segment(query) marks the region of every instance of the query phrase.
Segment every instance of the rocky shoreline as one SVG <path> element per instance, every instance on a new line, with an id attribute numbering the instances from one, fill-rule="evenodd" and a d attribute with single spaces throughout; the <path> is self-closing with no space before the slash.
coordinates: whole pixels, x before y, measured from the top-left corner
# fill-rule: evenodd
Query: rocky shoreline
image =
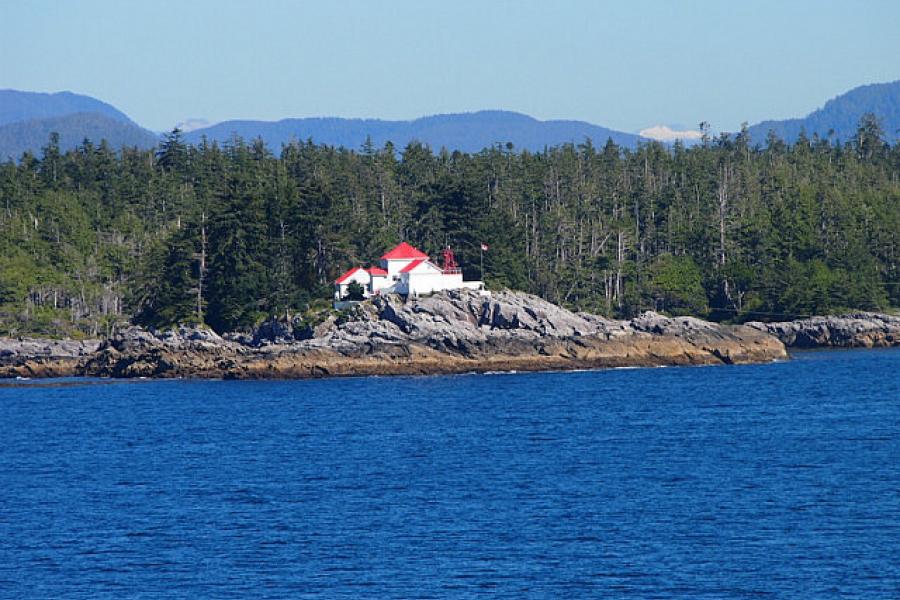
<path id="1" fill-rule="evenodd" d="M 862 348 L 891 347 L 900 345 L 900 316 L 865 312 L 831 316 L 818 316 L 794 321 L 765 323 L 759 322 L 749 322 L 747 326 L 773 335 L 790 348 Z"/>
<path id="2" fill-rule="evenodd" d="M 570 312 L 534 296 L 517 292 L 496 292 L 488 297 L 472 291 L 451 291 L 407 302 L 396 296 L 378 298 L 314 325 L 270 320 L 251 334 L 218 335 L 208 329 L 183 327 L 162 332 L 126 327 L 107 340 L 65 341 L 0 339 L 0 377 L 51 377 L 70 376 L 247 379 L 374 375 L 444 374 L 470 372 L 556 370 L 633 366 L 734 364 L 772 361 L 787 358 L 786 346 L 813 347 L 891 346 L 900 343 L 900 318 L 865 313 L 784 323 L 752 323 L 742 326 L 720 325 L 689 317 L 669 318 L 650 312 L 628 321 L 609 320 L 595 315 Z"/>

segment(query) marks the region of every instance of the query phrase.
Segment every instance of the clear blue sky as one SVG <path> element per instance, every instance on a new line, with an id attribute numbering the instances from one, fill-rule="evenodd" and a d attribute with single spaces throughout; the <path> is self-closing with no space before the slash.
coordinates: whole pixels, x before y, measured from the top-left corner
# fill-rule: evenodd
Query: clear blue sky
<path id="1" fill-rule="evenodd" d="M 273 119 L 309 116 L 412 118 L 428 114 L 495 108 L 517 110 L 541 118 L 580 119 L 630 132 L 658 123 L 692 126 L 705 119 L 717 130 L 734 130 L 741 122 L 803 115 L 838 94 L 860 84 L 900 79 L 900 0 L 816 1 L 514 1 L 256 1 L 198 0 L 186 2 L 155 0 L 90 1 L 0 0 L 0 88 L 46 91 L 70 90 L 107 100 L 150 129 L 165 130 L 188 116 L 218 121 L 233 118 Z"/>

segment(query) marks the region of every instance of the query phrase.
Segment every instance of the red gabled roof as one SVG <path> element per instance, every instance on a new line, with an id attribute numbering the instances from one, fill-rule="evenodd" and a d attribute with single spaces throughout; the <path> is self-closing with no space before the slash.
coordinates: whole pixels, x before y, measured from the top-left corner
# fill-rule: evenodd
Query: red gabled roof
<path id="1" fill-rule="evenodd" d="M 400 272 L 405 273 L 410 272 L 426 260 L 425 258 L 421 258 L 411 262 L 404 267 Z"/>
<path id="2" fill-rule="evenodd" d="M 336 284 L 341 284 L 349 278 L 355 273 L 359 270 L 363 269 L 360 267 L 353 267 L 344 273 L 337 279 L 335 281 Z"/>
<path id="3" fill-rule="evenodd" d="M 382 256 L 381 258 L 386 260 L 395 259 L 429 259 L 428 255 L 415 248 L 406 242 L 402 242 L 393 249 Z"/>
<path id="4" fill-rule="evenodd" d="M 388 272 L 385 270 L 375 266 L 373 266 L 365 270 L 371 275 L 374 276 L 387 276 Z"/>

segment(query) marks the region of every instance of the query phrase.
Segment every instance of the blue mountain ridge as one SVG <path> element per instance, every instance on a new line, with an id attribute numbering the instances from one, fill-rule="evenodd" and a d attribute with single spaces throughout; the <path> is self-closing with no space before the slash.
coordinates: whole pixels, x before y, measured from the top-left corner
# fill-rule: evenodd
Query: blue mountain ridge
<path id="1" fill-rule="evenodd" d="M 111 119 L 136 125 L 128 116 L 111 105 L 91 97 L 66 91 L 54 93 L 42 93 L 3 89 L 0 93 L 0 125 L 23 121 L 63 116 L 78 113 L 99 113 Z"/>
<path id="2" fill-rule="evenodd" d="M 0 125 L 0 162 L 9 159 L 16 160 L 27 151 L 39 155 L 43 147 L 47 145 L 52 132 L 59 133 L 59 146 L 62 151 L 74 149 L 87 138 L 97 145 L 104 139 L 114 151 L 123 147 L 154 148 L 159 140 L 158 135 L 141 128 L 129 120 L 123 120 L 95 112 L 88 112 L 26 120 Z"/>
<path id="3" fill-rule="evenodd" d="M 822 107 L 801 118 L 763 121 L 749 128 L 751 139 L 756 144 L 764 144 L 770 131 L 785 141 L 795 142 L 803 129 L 808 137 L 818 134 L 822 138 L 827 138 L 836 141 L 846 142 L 854 138 L 861 116 L 867 113 L 872 113 L 878 118 L 887 141 L 896 142 L 900 133 L 900 81 L 859 86 L 830 100 Z"/>
<path id="4" fill-rule="evenodd" d="M 634 148 L 646 138 L 581 121 L 565 120 L 539 120 L 524 114 L 501 110 L 485 110 L 476 112 L 435 115 L 409 120 L 351 119 L 334 117 L 285 119 L 279 121 L 231 120 L 186 133 L 185 140 L 196 144 L 204 137 L 210 141 L 226 142 L 236 134 L 248 141 L 260 138 L 276 153 L 285 142 L 310 140 L 316 143 L 358 149 L 370 138 L 375 147 L 382 147 L 390 140 L 399 150 L 415 139 L 433 148 L 477 152 L 491 145 L 512 143 L 516 149 L 535 151 L 565 143 L 582 143 L 589 139 L 598 147 L 610 139 L 623 147 Z M 73 148 L 87 138 L 98 144 L 104 138 L 115 150 L 123 146 L 152 147 L 160 140 L 158 135 L 140 127 L 124 113 L 111 105 L 91 97 L 70 92 L 40 93 L 0 89 L 0 160 L 20 157 L 25 150 L 38 154 L 54 130 L 60 134 L 60 146 L 64 151 Z M 866 112 L 874 113 L 879 120 L 887 140 L 895 143 L 900 137 L 900 81 L 857 87 L 828 101 L 824 106 L 801 118 L 763 121 L 748 128 L 754 143 L 764 145 L 770 130 L 788 142 L 795 141 L 803 129 L 810 138 L 815 134 L 836 141 L 846 142 L 854 137 L 860 119 Z"/>
<path id="5" fill-rule="evenodd" d="M 311 139 L 316 143 L 358 149 L 369 136 L 375 147 L 382 147 L 389 141 L 400 149 L 415 140 L 428 145 L 436 150 L 443 148 L 468 152 L 477 152 L 492 145 L 512 143 L 515 148 L 535 151 L 569 142 L 579 144 L 589 139 L 596 145 L 603 145 L 609 139 L 620 145 L 633 148 L 645 138 L 580 121 L 551 120 L 541 121 L 521 113 L 497 110 L 486 110 L 477 112 L 434 115 L 406 121 L 393 121 L 373 119 L 315 118 L 286 119 L 273 122 L 245 120 L 227 121 L 189 132 L 185 137 L 190 143 L 199 143 L 204 136 L 209 141 L 224 142 L 237 135 L 247 140 L 261 138 L 270 148 L 277 149 L 283 144 Z"/>

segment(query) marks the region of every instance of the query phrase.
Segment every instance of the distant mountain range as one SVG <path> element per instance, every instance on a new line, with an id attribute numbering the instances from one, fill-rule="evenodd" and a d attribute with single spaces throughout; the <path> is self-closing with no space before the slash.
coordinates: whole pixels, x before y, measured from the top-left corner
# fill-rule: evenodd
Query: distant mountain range
<path id="1" fill-rule="evenodd" d="M 855 136 L 860 118 L 865 114 L 871 112 L 878 117 L 887 141 L 896 142 L 900 133 L 900 81 L 867 85 L 855 88 L 829 101 L 821 108 L 801 118 L 764 121 L 749 128 L 752 143 L 764 144 L 770 131 L 774 131 L 776 135 L 786 141 L 794 142 L 803 130 L 809 138 L 818 133 L 819 137 L 846 142 Z"/>
<path id="2" fill-rule="evenodd" d="M 87 139 L 97 144 L 104 139 L 115 150 L 126 147 L 152 148 L 158 143 L 158 136 L 129 122 L 123 121 L 98 113 L 76 113 L 67 115 L 21 121 L 0 126 L 0 161 L 10 157 L 16 159 L 28 150 L 39 156 L 42 148 L 47 145 L 51 133 L 55 132 L 59 134 L 59 146 L 64 151 L 73 149 Z"/>
<path id="3" fill-rule="evenodd" d="M 493 145 L 511 142 L 515 148 L 536 151 L 568 142 L 581 143 L 588 139 L 599 145 L 611 138 L 617 144 L 632 148 L 642 140 L 641 136 L 621 132 L 580 121 L 566 121 L 560 120 L 540 121 L 524 114 L 507 111 L 481 111 L 470 113 L 448 114 L 425 117 L 409 121 L 390 121 L 369 119 L 317 118 L 287 119 L 275 122 L 257 121 L 228 121 L 190 132 L 185 136 L 188 141 L 198 143 L 204 135 L 209 141 L 225 142 L 235 134 L 247 140 L 260 137 L 272 148 L 276 149 L 294 140 L 304 141 L 311 138 L 314 142 L 357 149 L 370 137 L 375 147 L 381 148 L 390 140 L 399 150 L 415 139 L 436 149 L 443 147 L 466 152 L 476 152 Z"/>
<path id="4" fill-rule="evenodd" d="M 125 114 L 111 105 L 91 97 L 67 92 L 60 92 L 51 94 L 45 93 L 27 92 L 7 89 L 0 91 L 0 125 L 22 121 L 64 116 L 79 113 L 98 113 L 122 122 L 133 123 Z"/>
<path id="5" fill-rule="evenodd" d="M 65 92 L 51 94 L 5 90 L 0 90 L 0 162 L 9 158 L 18 159 L 26 150 L 38 154 L 47 143 L 51 132 L 60 134 L 60 148 L 65 151 L 76 147 L 86 138 L 98 144 L 104 138 L 114 150 L 124 146 L 153 147 L 158 141 L 158 135 L 142 128 L 113 106 L 91 97 Z"/>
<path id="6" fill-rule="evenodd" d="M 469 113 L 436 115 L 407 121 L 389 121 L 372 119 L 316 118 L 285 119 L 280 121 L 233 120 L 203 127 L 202 120 L 191 119 L 191 130 L 184 134 L 187 141 L 197 143 L 204 137 L 210 141 L 224 142 L 237 135 L 247 140 L 262 138 L 276 153 L 282 144 L 297 140 L 359 149 L 368 137 L 377 148 L 390 141 L 400 150 L 413 139 L 438 148 L 474 152 L 496 144 L 512 143 L 515 148 L 538 151 L 567 142 L 582 143 L 589 138 L 598 147 L 610 139 L 622 146 L 633 148 L 650 137 L 668 141 L 694 132 L 676 132 L 660 126 L 643 130 L 646 137 L 614 130 L 581 121 L 555 120 L 541 121 L 520 113 L 494 110 Z M 92 97 L 66 92 L 50 94 L 0 89 L 0 160 L 18 159 L 26 150 L 38 154 L 52 132 L 60 133 L 60 145 L 63 150 L 74 148 L 86 138 L 96 143 L 104 138 L 115 149 L 127 146 L 150 148 L 160 141 L 159 135 L 141 127 L 118 109 Z M 789 142 L 796 140 L 802 130 L 808 134 L 843 141 L 853 139 L 860 118 L 867 112 L 873 112 L 879 119 L 887 139 L 895 142 L 900 134 L 900 81 L 858 87 L 829 101 L 821 108 L 802 118 L 764 121 L 749 128 L 753 143 L 764 144 L 770 130 Z"/>

